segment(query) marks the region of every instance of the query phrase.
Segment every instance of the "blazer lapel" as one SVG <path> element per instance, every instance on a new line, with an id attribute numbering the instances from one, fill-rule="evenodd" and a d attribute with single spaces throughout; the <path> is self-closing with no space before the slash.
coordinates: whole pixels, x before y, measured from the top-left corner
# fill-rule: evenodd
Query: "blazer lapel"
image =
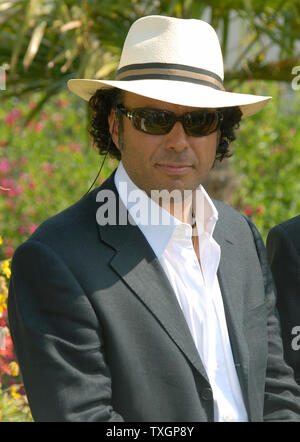
<path id="1" fill-rule="evenodd" d="M 226 225 L 226 224 L 218 221 L 216 225 L 215 231 L 213 236 L 221 248 L 221 258 L 218 273 L 218 278 L 223 299 L 225 313 L 228 331 L 235 364 L 246 405 L 248 402 L 248 381 L 249 359 L 248 347 L 245 338 L 243 328 L 243 314 L 244 308 L 243 304 L 244 290 L 242 284 L 242 278 L 240 277 L 238 255 L 235 251 L 238 246 L 232 233 Z M 222 217 L 222 213 L 218 206 L 220 219 Z"/>
<path id="2" fill-rule="evenodd" d="M 119 197 L 115 187 L 112 175 L 99 190 L 112 190 L 115 194 L 117 203 L 116 210 L 117 224 L 109 224 L 99 227 L 100 236 L 102 241 L 114 248 L 116 252 L 109 264 L 132 291 L 152 313 L 162 328 L 166 332 L 194 366 L 208 382 L 207 376 L 187 324 L 176 297 L 167 277 L 151 247 L 138 227 L 128 213 Z M 124 212 L 128 221 L 125 226 L 118 223 L 120 211 L 122 211 L 124 220 Z"/>

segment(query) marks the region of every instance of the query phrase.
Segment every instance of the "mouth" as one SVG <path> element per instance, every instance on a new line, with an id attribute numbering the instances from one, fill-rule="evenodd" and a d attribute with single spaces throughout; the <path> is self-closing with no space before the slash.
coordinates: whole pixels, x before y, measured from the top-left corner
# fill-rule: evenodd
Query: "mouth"
<path id="1" fill-rule="evenodd" d="M 158 163 L 154 166 L 158 169 L 168 174 L 169 175 L 182 175 L 187 173 L 192 169 L 192 165 L 191 164 L 183 163 L 173 163 L 169 162 L 171 163 Z"/>

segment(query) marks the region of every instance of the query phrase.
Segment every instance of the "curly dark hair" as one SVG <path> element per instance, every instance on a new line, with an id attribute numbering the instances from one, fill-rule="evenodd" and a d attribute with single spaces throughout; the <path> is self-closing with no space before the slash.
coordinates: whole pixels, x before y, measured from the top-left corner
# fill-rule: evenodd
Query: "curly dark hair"
<path id="1" fill-rule="evenodd" d="M 112 108 L 113 108 L 118 104 L 122 104 L 124 93 L 122 90 L 115 88 L 98 89 L 95 94 L 90 98 L 89 103 L 91 114 L 89 132 L 92 137 L 94 144 L 98 150 L 100 155 L 110 154 L 110 156 L 119 160 L 121 159 L 121 154 L 112 140 L 110 135 L 108 123 L 108 116 Z M 229 107 L 225 108 L 222 108 L 223 114 L 223 120 L 220 127 L 221 135 L 216 152 L 216 160 L 222 161 L 225 158 L 232 156 L 232 154 L 229 150 L 229 146 L 236 138 L 234 130 L 238 128 L 241 119 L 242 113 L 239 107 Z M 121 117 L 120 115 L 119 123 L 121 126 Z"/>

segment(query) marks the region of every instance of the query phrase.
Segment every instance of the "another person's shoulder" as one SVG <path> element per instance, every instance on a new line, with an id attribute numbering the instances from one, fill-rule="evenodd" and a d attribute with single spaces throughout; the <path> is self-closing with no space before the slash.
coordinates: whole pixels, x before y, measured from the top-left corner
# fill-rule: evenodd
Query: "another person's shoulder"
<path id="1" fill-rule="evenodd" d="M 300 237 L 299 233 L 300 231 L 300 215 L 298 215 L 294 217 L 284 221 L 278 224 L 271 229 L 270 232 L 277 232 L 279 231 L 284 232 L 289 236 L 297 238 Z"/>
<path id="2" fill-rule="evenodd" d="M 268 253 L 270 260 L 273 260 L 275 255 L 278 253 L 282 254 L 285 249 L 290 254 L 291 250 L 296 251 L 297 254 L 300 255 L 300 215 L 298 215 L 274 226 L 269 232 L 266 241 Z"/>

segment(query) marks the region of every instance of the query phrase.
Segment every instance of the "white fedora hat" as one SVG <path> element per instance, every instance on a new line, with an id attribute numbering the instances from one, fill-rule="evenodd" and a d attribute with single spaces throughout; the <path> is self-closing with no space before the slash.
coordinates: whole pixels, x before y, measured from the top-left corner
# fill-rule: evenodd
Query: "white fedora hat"
<path id="1" fill-rule="evenodd" d="M 118 69 L 116 75 L 116 80 L 72 79 L 68 81 L 68 87 L 75 94 L 88 101 L 93 94 L 99 89 L 115 87 L 130 92 L 162 101 L 187 106 L 203 108 L 214 108 L 238 106 L 241 110 L 244 117 L 254 114 L 265 106 L 271 97 L 226 92 L 223 85 L 224 74 L 223 59 L 219 41 L 215 30 L 207 23 L 201 20 L 191 19 L 181 19 L 156 15 L 140 18 L 132 24 L 125 40 Z"/>

